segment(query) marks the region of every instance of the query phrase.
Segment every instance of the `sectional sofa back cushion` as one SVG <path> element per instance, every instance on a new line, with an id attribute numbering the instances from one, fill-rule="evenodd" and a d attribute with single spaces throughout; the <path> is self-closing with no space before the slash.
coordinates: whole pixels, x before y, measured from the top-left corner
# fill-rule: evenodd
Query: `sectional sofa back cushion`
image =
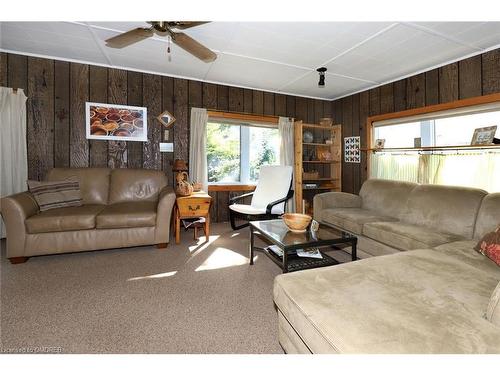
<path id="1" fill-rule="evenodd" d="M 154 170 L 136 169 L 114 169 L 111 171 L 109 201 L 110 204 L 135 201 L 158 201 L 159 193 L 167 184 L 167 180 L 166 175 L 162 172 Z"/>
<path id="2" fill-rule="evenodd" d="M 76 178 L 79 183 L 83 204 L 108 204 L 108 199 L 109 183 L 110 169 L 106 168 L 55 168 L 50 170 L 47 176 L 47 181 L 58 181 Z"/>
<path id="3" fill-rule="evenodd" d="M 363 184 L 359 194 L 362 199 L 362 208 L 372 210 L 384 215 L 399 218 L 406 208 L 406 203 L 411 191 L 418 185 L 414 183 L 399 181 L 379 179 L 369 179 Z"/>
<path id="4" fill-rule="evenodd" d="M 412 190 L 408 200 L 408 209 L 403 218 L 403 221 L 413 224 L 427 227 L 439 232 L 450 233 L 469 239 L 473 239 L 474 228 L 476 217 L 484 197 L 487 193 L 483 190 L 463 187 L 436 185 L 419 185 Z"/>
<path id="5" fill-rule="evenodd" d="M 486 234 L 494 231 L 496 227 L 500 225 L 500 193 L 492 193 L 485 196 L 483 200 L 479 209 L 475 226 L 474 234 L 474 238 L 479 240 Z"/>

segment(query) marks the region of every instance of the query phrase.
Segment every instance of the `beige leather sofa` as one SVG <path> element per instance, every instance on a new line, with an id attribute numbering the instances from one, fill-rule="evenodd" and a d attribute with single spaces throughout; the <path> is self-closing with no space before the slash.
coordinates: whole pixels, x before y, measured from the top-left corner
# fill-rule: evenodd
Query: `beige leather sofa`
<path id="1" fill-rule="evenodd" d="M 77 207 L 59 208 L 40 212 L 35 201 L 29 192 L 24 192 L 1 199 L 1 213 L 7 230 L 7 256 L 13 264 L 26 261 L 29 257 L 39 255 L 158 244 L 162 248 L 169 242 L 171 212 L 175 201 L 175 194 L 172 188 L 167 186 L 167 180 L 165 174 L 159 171 L 136 169 L 80 168 L 56 168 L 48 172 L 47 180 L 52 181 L 62 180 L 71 177 L 78 177 L 84 205 Z"/>
<path id="2" fill-rule="evenodd" d="M 442 186 L 419 185 L 380 180 L 369 180 L 363 186 L 359 196 L 343 193 L 328 193 L 315 196 L 314 215 L 321 223 L 342 227 L 358 235 L 365 259 L 350 263 L 281 275 L 274 280 L 274 299 L 278 312 L 280 342 L 286 353 L 500 353 L 500 328 L 484 318 L 491 295 L 500 280 L 500 267 L 473 249 L 479 238 L 500 224 L 500 193 L 488 194 L 482 190 Z"/>

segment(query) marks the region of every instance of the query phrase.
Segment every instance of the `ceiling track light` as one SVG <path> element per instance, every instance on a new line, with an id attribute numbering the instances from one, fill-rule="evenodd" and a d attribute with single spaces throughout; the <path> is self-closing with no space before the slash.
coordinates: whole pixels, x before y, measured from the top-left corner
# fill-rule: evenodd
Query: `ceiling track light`
<path id="1" fill-rule="evenodd" d="M 319 74 L 319 78 L 318 87 L 320 88 L 324 88 L 325 86 L 325 73 L 327 70 L 327 68 L 325 67 L 321 67 L 317 69 L 317 71 Z"/>

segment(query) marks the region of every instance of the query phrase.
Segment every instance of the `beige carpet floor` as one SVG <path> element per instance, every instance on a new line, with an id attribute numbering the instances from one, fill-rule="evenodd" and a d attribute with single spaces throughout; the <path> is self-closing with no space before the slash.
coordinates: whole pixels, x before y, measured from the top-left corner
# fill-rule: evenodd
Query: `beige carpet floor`
<path id="1" fill-rule="evenodd" d="M 226 224 L 213 224 L 209 243 L 202 237 L 197 241 L 193 240 L 191 231 L 182 233 L 182 241 L 178 246 L 171 242 L 166 249 L 144 247 L 33 257 L 26 264 L 10 265 L 2 248 L 1 269 L 1 343 L 3 352 L 39 348 L 60 348 L 62 353 L 283 353 L 277 338 L 277 320 L 272 298 L 273 279 L 281 270 L 263 254 L 258 255 L 254 265 L 248 265 L 248 228 L 235 232 Z"/>

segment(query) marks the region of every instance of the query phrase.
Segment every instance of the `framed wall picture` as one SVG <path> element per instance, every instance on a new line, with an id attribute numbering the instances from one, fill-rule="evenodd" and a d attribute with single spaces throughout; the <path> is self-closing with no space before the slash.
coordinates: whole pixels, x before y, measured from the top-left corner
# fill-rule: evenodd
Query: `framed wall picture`
<path id="1" fill-rule="evenodd" d="M 344 159 L 346 163 L 361 163 L 360 140 L 360 136 L 355 136 L 353 137 L 344 137 Z"/>
<path id="2" fill-rule="evenodd" d="M 136 141 L 147 142 L 147 107 L 140 107 L 110 104 L 87 102 L 86 105 L 86 139 L 126 141 Z"/>
<path id="3" fill-rule="evenodd" d="M 376 149 L 383 149 L 385 145 L 385 139 L 376 139 L 375 141 L 375 145 L 374 145 Z"/>
<path id="4" fill-rule="evenodd" d="M 175 121 L 176 120 L 174 116 L 169 112 L 167 111 L 162 112 L 157 118 L 167 129 L 171 127 Z"/>
<path id="5" fill-rule="evenodd" d="M 492 126 L 480 128 L 476 128 L 474 132 L 473 137 L 471 141 L 471 145 L 484 145 L 493 144 L 494 137 L 497 129 L 497 125 L 493 126 Z"/>

